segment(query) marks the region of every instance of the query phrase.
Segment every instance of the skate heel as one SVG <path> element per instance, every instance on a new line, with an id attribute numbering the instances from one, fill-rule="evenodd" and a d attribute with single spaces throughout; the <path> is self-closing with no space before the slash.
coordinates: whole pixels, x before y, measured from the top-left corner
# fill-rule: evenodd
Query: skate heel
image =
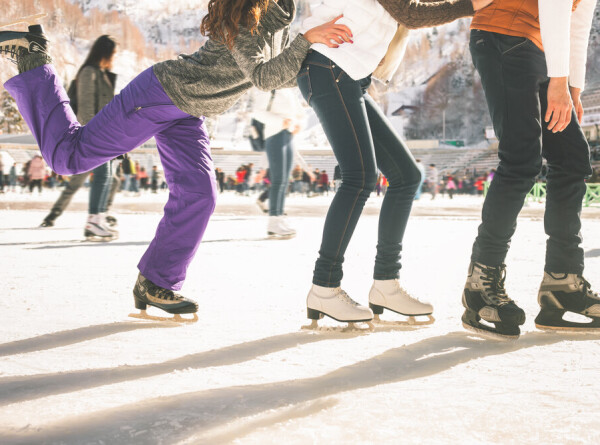
<path id="1" fill-rule="evenodd" d="M 37 24 L 36 25 L 32 25 L 28 27 L 29 33 L 39 35 L 43 35 L 43 29 L 41 25 Z"/>
<path id="2" fill-rule="evenodd" d="M 535 319 L 535 325 L 538 329 L 545 330 L 559 330 L 571 327 L 570 323 L 563 321 L 563 316 L 567 310 L 562 309 L 546 308 L 542 308 L 539 313 Z"/>
<path id="3" fill-rule="evenodd" d="M 138 298 L 134 295 L 134 298 L 135 308 L 139 310 L 146 310 L 147 308 L 147 304 L 143 301 Z"/>
<path id="4" fill-rule="evenodd" d="M 307 308 L 307 318 L 313 320 L 318 320 L 323 318 L 324 316 L 321 312 L 310 308 Z"/>
<path id="5" fill-rule="evenodd" d="M 373 314 L 378 315 L 384 314 L 383 313 L 384 311 L 384 307 L 370 303 L 369 306 L 370 308 L 373 312 Z"/>

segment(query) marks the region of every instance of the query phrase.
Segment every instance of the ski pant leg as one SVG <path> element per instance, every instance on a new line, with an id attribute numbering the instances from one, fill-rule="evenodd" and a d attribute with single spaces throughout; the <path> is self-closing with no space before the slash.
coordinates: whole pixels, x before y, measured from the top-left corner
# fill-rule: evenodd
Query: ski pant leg
<path id="1" fill-rule="evenodd" d="M 51 213 L 55 214 L 57 217 L 61 215 L 70 203 L 74 195 L 85 182 L 90 173 L 86 171 L 86 173 L 79 174 L 71 176 L 70 179 L 59 197 L 51 209 Z"/>
<path id="2" fill-rule="evenodd" d="M 174 105 L 163 89 L 151 68 L 141 73 L 130 83 L 85 126 L 79 124 L 71 108 L 67 94 L 53 65 L 44 65 L 16 76 L 6 82 L 5 87 L 15 100 L 24 119 L 35 137 L 45 161 L 57 174 L 71 174 L 87 172 L 135 148 L 160 131 L 171 126 L 173 121 L 189 116 Z"/>
<path id="3" fill-rule="evenodd" d="M 164 215 L 159 224 L 154 238 L 138 265 L 140 272 L 151 281 L 161 287 L 178 291 L 182 286 L 188 266 L 194 257 L 215 207 L 217 191 L 216 178 L 212 161 L 208 136 L 203 118 L 190 117 L 178 121 L 155 136 L 169 191 L 169 198 L 164 210 Z"/>

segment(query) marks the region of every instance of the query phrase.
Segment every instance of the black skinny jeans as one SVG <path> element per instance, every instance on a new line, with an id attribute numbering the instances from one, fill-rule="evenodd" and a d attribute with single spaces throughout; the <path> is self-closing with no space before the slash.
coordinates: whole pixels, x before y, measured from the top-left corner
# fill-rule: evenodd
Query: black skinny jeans
<path id="1" fill-rule="evenodd" d="M 379 169 L 388 178 L 390 185 L 384 199 L 380 213 L 377 252 L 375 263 L 374 278 L 380 280 L 399 278 L 402 240 L 415 195 L 421 180 L 421 174 L 413 157 L 376 103 L 366 92 L 370 84 L 370 77 L 356 81 L 351 78 L 331 60 L 315 51 L 311 50 L 298 75 L 298 85 L 304 97 L 316 113 L 323 127 L 341 169 L 342 182 L 333 200 L 327 215 L 318 259 L 315 266 L 313 283 L 324 287 L 336 287 L 340 285 L 343 274 L 342 267 L 345 252 L 366 201 L 376 184 Z"/>
<path id="2" fill-rule="evenodd" d="M 499 141 L 499 165 L 483 205 L 482 220 L 473 249 L 472 260 L 492 267 L 504 263 L 512 235 L 516 229 L 516 221 L 525 199 L 541 169 L 542 157 L 546 158 L 548 165 L 546 207 L 544 222 L 546 234 L 548 235 L 545 271 L 550 272 L 582 274 L 584 266 L 580 215 L 586 188 L 584 179 L 592 174 L 589 147 L 574 112 L 569 126 L 563 132 L 551 133 L 544 121 L 547 105 L 548 78 L 544 53 L 528 39 L 477 30 L 472 30 L 470 48 L 474 63 L 481 77 L 495 131 Z"/>

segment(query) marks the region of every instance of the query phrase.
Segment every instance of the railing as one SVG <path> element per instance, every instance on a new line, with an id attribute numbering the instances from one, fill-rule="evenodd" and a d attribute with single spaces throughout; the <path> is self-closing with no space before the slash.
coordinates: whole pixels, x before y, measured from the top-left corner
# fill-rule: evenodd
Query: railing
<path id="1" fill-rule="evenodd" d="M 583 204 L 586 208 L 592 205 L 600 204 L 600 183 L 586 183 L 587 189 L 584 197 Z M 535 201 L 540 202 L 545 199 L 547 194 L 546 183 L 535 183 L 533 187 L 526 197 L 526 201 Z M 490 184 L 489 182 L 484 182 L 484 196 L 487 195 Z"/>

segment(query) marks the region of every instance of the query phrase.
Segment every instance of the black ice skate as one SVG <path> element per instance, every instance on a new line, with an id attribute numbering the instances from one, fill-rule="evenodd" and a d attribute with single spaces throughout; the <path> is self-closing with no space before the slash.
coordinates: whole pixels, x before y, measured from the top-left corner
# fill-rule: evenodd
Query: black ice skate
<path id="1" fill-rule="evenodd" d="M 591 290 L 591 285 L 581 276 L 576 274 L 556 273 L 544 273 L 544 277 L 539 290 L 538 299 L 541 309 L 535 320 L 536 327 L 543 330 L 554 330 L 580 332 L 600 332 L 600 296 Z M 589 321 L 569 321 L 562 318 L 567 311 L 587 317 Z"/>
<path id="2" fill-rule="evenodd" d="M 505 275 L 505 265 L 494 267 L 486 266 L 479 263 L 471 263 L 469 267 L 469 274 L 464 288 L 462 302 L 466 310 L 462 316 L 463 326 L 468 330 L 489 338 L 500 340 L 513 340 L 518 338 L 520 334 L 519 326 L 525 323 L 525 313 L 507 295 L 504 287 Z"/>
<path id="3" fill-rule="evenodd" d="M 167 321 L 171 321 L 180 323 L 185 322 L 194 322 L 198 321 L 197 313 L 198 305 L 195 301 L 188 299 L 177 293 L 171 290 L 162 288 L 146 278 L 140 273 L 134 287 L 133 292 L 135 307 L 141 311 L 139 314 L 129 314 L 130 317 L 139 318 L 148 320 Z M 146 310 L 148 305 L 156 307 L 175 316 L 171 318 L 147 315 Z M 187 314 L 192 313 L 194 317 L 190 319 L 182 318 L 179 314 Z"/>
<path id="4" fill-rule="evenodd" d="M 35 16 L 19 19 L 15 21 L 0 24 L 0 28 L 23 23 L 29 25 L 27 32 L 15 31 L 0 31 L 0 54 L 8 57 L 16 63 L 19 57 L 29 54 L 38 53 L 48 55 L 48 41 L 43 32 L 42 26 L 34 23 L 38 20 L 45 16 L 45 14 L 40 14 Z"/>

